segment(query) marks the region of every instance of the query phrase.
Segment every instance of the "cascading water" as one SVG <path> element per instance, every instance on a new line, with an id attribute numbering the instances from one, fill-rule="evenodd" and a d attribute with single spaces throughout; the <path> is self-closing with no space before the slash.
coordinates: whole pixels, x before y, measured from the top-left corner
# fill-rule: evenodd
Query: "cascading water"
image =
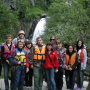
<path id="1" fill-rule="evenodd" d="M 44 31 L 46 27 L 46 20 L 47 19 L 43 18 L 42 19 L 41 18 L 39 22 L 38 22 L 34 31 L 33 38 L 32 37 L 32 42 L 34 45 L 38 36 L 39 38 L 39 36 L 44 34 Z"/>

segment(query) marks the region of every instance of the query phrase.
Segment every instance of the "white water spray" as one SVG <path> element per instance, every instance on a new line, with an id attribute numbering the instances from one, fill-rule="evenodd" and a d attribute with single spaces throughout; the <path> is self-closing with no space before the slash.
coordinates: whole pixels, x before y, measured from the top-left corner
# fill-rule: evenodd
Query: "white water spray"
<path id="1" fill-rule="evenodd" d="M 35 28 L 32 40 L 32 42 L 34 45 L 38 36 L 39 38 L 39 36 L 44 34 L 44 31 L 46 27 L 46 20 L 47 19 L 44 18 L 40 19 L 40 20 L 36 26 L 36 28 Z"/>

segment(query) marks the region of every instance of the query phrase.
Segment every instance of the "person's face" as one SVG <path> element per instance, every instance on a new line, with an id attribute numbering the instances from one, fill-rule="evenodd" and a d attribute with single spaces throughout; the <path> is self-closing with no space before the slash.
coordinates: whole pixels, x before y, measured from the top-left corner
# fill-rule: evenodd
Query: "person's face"
<path id="1" fill-rule="evenodd" d="M 24 38 L 24 34 L 19 34 L 19 38 L 22 39 Z"/>
<path id="2" fill-rule="evenodd" d="M 80 47 L 82 46 L 82 42 L 80 40 L 78 43 L 79 48 Z"/>
<path id="3" fill-rule="evenodd" d="M 27 44 L 27 48 L 31 49 L 29 48 L 31 48 L 31 44 Z"/>
<path id="4" fill-rule="evenodd" d="M 73 49 L 73 47 L 71 46 L 69 46 L 69 52 L 72 53 Z"/>
<path id="5" fill-rule="evenodd" d="M 50 52 L 52 48 L 52 46 L 51 45 L 47 45 L 47 48 Z"/>
<path id="6" fill-rule="evenodd" d="M 62 46 L 62 44 L 58 44 L 56 45 L 59 50 Z"/>
<path id="7" fill-rule="evenodd" d="M 42 45 L 42 41 L 43 42 L 41 38 L 40 37 L 37 41 L 38 46 L 39 45 Z"/>
<path id="8" fill-rule="evenodd" d="M 49 40 L 54 44 L 55 42 L 55 38 L 53 37 Z"/>
<path id="9" fill-rule="evenodd" d="M 11 43 L 12 38 L 11 37 L 7 37 L 6 40 L 7 43 Z"/>
<path id="10" fill-rule="evenodd" d="M 20 42 L 18 44 L 18 48 L 22 49 L 24 45 L 22 44 L 24 43 Z"/>

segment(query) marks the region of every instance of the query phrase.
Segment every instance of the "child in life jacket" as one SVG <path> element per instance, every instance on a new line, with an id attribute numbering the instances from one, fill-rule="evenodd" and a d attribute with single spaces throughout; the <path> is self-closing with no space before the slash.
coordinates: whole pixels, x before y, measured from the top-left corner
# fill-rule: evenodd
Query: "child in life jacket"
<path id="1" fill-rule="evenodd" d="M 8 82 L 8 79 L 9 79 L 8 74 L 10 70 L 10 62 L 9 62 L 10 57 L 12 53 L 15 50 L 15 45 L 11 41 L 12 40 L 12 36 L 11 35 L 8 35 L 6 36 L 6 42 L 5 43 L 3 43 L 3 46 L 1 47 L 1 57 L 3 62 L 3 67 L 4 67 L 4 82 L 5 82 L 5 90 L 9 90 L 9 82 Z M 12 82 L 11 83 L 12 83 Z M 11 84 L 12 85 L 12 84 Z"/>
<path id="2" fill-rule="evenodd" d="M 31 60 L 33 60 L 33 46 L 32 42 L 27 39 L 25 42 L 25 46 L 24 49 L 27 53 L 29 57 L 30 62 L 29 65 L 29 72 L 27 74 L 26 72 L 25 83 L 26 88 L 31 89 L 32 87 L 32 82 L 33 84 L 32 79 L 33 73 L 33 69 L 31 63 L 32 65 Z"/>
<path id="3" fill-rule="evenodd" d="M 18 40 L 17 45 L 17 49 L 16 47 L 10 58 L 10 62 L 13 66 L 17 67 L 17 66 L 19 67 L 15 70 L 14 75 L 14 79 L 13 86 L 12 90 L 16 90 L 18 87 L 18 90 L 23 90 L 24 83 L 25 75 L 29 70 L 29 61 L 27 52 L 24 50 L 24 42 L 22 40 Z"/>
<path id="4" fill-rule="evenodd" d="M 74 50 L 74 46 L 71 44 L 69 44 L 66 52 L 66 62 L 65 71 L 66 81 L 67 89 L 74 90 L 75 79 L 76 69 L 76 68 L 78 64 L 78 54 L 76 54 L 76 52 Z"/>

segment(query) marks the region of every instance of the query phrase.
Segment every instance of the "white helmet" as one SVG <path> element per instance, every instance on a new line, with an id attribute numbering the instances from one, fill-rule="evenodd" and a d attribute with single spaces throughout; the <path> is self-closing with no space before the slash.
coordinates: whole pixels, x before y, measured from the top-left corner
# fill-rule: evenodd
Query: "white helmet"
<path id="1" fill-rule="evenodd" d="M 25 32 L 22 30 L 20 30 L 18 34 L 18 35 L 23 34 L 25 35 Z"/>

